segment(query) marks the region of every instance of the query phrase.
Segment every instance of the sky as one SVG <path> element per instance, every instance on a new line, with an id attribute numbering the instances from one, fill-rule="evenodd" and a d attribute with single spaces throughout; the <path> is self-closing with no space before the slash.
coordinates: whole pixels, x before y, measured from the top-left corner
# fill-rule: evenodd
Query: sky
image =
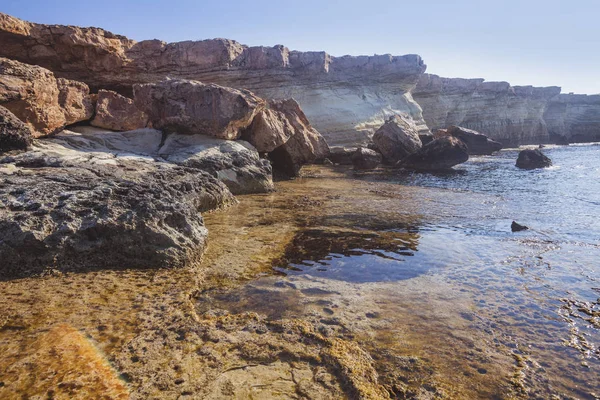
<path id="1" fill-rule="evenodd" d="M 136 40 L 159 39 L 169 42 L 215 38 L 229 38 L 251 46 L 283 44 L 292 50 L 311 51 L 326 51 L 331 55 L 420 54 L 428 66 L 427 72 L 447 77 L 484 78 L 489 81 L 507 81 L 514 85 L 561 86 L 564 92 L 593 94 L 600 93 L 600 0 L 410 0 L 346 0 L 342 1 L 322 0 L 245 0 L 145 0 L 93 0 L 0 0 L 0 11 L 32 22 L 100 27 Z"/>

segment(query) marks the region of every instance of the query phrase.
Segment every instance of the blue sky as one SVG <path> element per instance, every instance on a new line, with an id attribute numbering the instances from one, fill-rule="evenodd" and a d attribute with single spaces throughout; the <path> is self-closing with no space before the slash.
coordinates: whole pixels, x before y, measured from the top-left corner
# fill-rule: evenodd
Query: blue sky
<path id="1" fill-rule="evenodd" d="M 371 0 L 367 1 L 263 0 L 244 1 L 240 0 L 102 1 L 76 0 L 1 0 L 0 11 L 32 22 L 96 26 L 139 40 L 158 38 L 167 41 L 194 40 L 219 37 L 230 38 L 249 45 L 268 45 L 283 44 L 293 50 L 324 50 L 333 55 L 392 54 L 397 55 L 413 53 L 420 54 L 428 65 L 428 72 L 450 77 L 481 77 L 490 80 L 506 80 L 515 85 L 562 86 L 563 92 L 600 93 L 600 0 L 445 0 Z"/>

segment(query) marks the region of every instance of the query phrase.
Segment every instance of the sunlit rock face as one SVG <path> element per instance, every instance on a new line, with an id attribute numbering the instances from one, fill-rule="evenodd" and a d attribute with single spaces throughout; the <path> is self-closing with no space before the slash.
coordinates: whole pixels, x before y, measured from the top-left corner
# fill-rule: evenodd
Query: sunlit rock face
<path id="1" fill-rule="evenodd" d="M 595 142 L 600 141 L 600 95 L 561 94 L 550 101 L 545 111 L 544 116 L 551 138 L 556 141 L 560 141 L 561 138 L 565 138 L 569 142 Z"/>
<path id="2" fill-rule="evenodd" d="M 167 43 L 157 40 L 137 42 L 98 28 L 87 28 L 29 23 L 0 13 L 0 55 L 50 69 L 56 76 L 83 81 L 95 91 L 99 89 L 111 89 L 131 97 L 131 89 L 134 84 L 160 81 L 166 77 L 191 79 L 249 90 L 264 98 L 273 99 L 293 98 L 297 100 L 314 127 L 323 134 L 331 145 L 356 145 L 368 142 L 373 133 L 392 115 L 402 112 L 410 115 L 423 133 L 428 131 L 421 114 L 421 109 L 409 94 L 427 67 L 419 55 L 393 56 L 389 55 L 333 57 L 324 52 L 304 52 L 292 51 L 281 45 L 270 47 L 248 47 L 232 40 L 220 39 Z"/>

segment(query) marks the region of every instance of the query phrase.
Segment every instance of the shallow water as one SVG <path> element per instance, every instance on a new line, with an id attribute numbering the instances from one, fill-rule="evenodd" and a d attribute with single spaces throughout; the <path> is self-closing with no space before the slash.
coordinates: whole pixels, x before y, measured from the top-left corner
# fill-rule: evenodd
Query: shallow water
<path id="1" fill-rule="evenodd" d="M 399 378 L 385 375 L 394 365 L 390 357 L 416 357 L 428 366 L 421 369 L 406 369 L 404 384 L 423 397 L 422 388 L 434 387 L 433 395 L 467 398 L 597 398 L 600 393 L 600 222 L 596 217 L 600 203 L 600 145 L 545 148 L 556 166 L 544 170 L 522 171 L 513 166 L 518 152 L 509 150 L 492 157 L 474 157 L 453 174 L 434 174 L 382 172 L 355 174 L 338 168 L 337 172 L 316 167 L 308 171 L 307 178 L 281 183 L 277 199 L 248 196 L 241 203 L 260 205 L 270 220 L 290 219 L 295 232 L 282 255 L 274 260 L 271 272 L 236 288 L 204 293 L 197 304 L 200 312 L 217 308 L 231 312 L 256 311 L 273 319 L 304 318 L 332 335 L 350 336 L 370 352 L 388 392 Z M 248 219 L 243 208 L 227 211 L 255 224 L 270 224 L 259 215 Z M 509 229 L 512 219 L 529 226 L 531 230 L 514 234 Z M 281 200 L 299 195 L 301 207 Z M 207 219 L 209 226 L 221 218 L 218 212 Z M 327 191 L 328 196 L 320 196 L 318 191 Z"/>

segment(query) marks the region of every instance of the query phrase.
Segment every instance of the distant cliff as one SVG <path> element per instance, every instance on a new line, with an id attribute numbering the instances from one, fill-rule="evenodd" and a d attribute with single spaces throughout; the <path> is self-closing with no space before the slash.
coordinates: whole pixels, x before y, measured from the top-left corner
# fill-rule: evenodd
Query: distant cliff
<path id="1" fill-rule="evenodd" d="M 326 138 L 330 144 L 349 145 L 366 142 L 368 138 L 384 121 L 387 116 L 401 112 L 411 114 L 422 132 L 428 130 L 423 120 L 420 107 L 412 98 L 410 93 L 427 67 L 418 55 L 390 56 L 333 57 L 324 52 L 306 52 L 290 51 L 285 46 L 263 47 L 248 47 L 232 40 L 220 39 L 167 43 L 157 40 L 137 42 L 101 29 L 29 23 L 0 13 L 0 56 L 48 68 L 58 76 L 86 82 L 94 92 L 99 88 L 110 88 L 129 95 L 133 84 L 156 81 L 168 77 L 192 79 L 250 90 L 265 98 L 296 98 L 312 123 Z"/>
<path id="2" fill-rule="evenodd" d="M 507 145 L 549 143 L 562 140 L 575 141 L 600 141 L 600 96 L 573 95 L 561 94 L 561 87 L 553 87 L 512 86 L 506 82 L 486 82 L 482 79 L 443 78 L 436 75 L 422 74 L 413 92 L 413 97 L 422 107 L 424 119 L 429 127 L 434 130 L 452 125 L 459 125 L 479 131 Z"/>

